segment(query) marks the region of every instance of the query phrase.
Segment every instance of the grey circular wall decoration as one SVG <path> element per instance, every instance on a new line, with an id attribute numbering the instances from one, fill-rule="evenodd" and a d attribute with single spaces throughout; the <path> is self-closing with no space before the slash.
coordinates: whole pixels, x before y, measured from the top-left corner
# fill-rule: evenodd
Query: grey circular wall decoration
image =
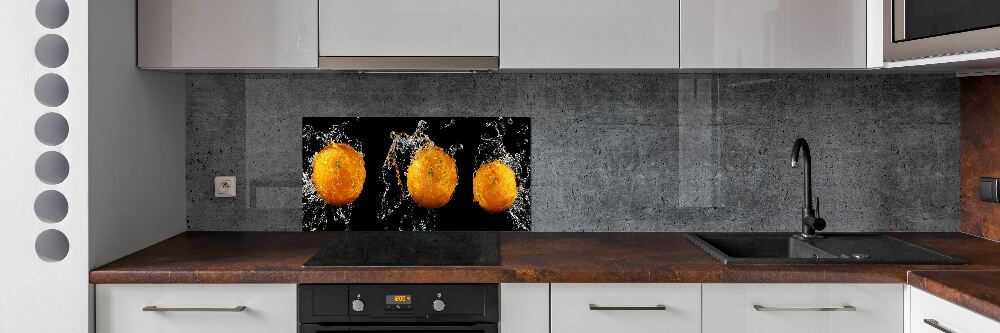
<path id="1" fill-rule="evenodd" d="M 36 137 L 39 141 L 47 145 L 52 146 L 58 145 L 65 141 L 68 136 L 69 128 L 68 122 L 65 117 L 57 113 L 50 112 L 43 115 L 37 120 L 34 129 Z"/>
<path id="2" fill-rule="evenodd" d="M 42 65 L 49 68 L 56 68 L 65 64 L 69 56 L 68 43 L 61 35 L 47 34 L 38 39 L 34 49 L 36 60 Z M 50 107 L 61 106 L 68 98 L 69 88 L 66 80 L 58 74 L 48 73 L 39 77 L 34 86 L 35 97 L 41 104 Z M 47 262 L 57 262 L 63 260 L 69 254 L 69 240 L 63 232 L 52 228 L 41 232 L 35 239 L 35 251 L 39 258 Z M 36 161 L 35 168 L 36 175 L 41 182 L 51 185 L 62 183 L 69 175 L 69 162 L 61 152 L 48 151 L 41 154 Z M 68 213 L 68 200 L 60 191 L 46 190 L 37 196 L 34 203 L 35 214 L 41 221 L 49 223 L 58 223 L 64 220 Z M 37 139 L 47 145 L 54 146 L 63 143 L 68 136 L 69 126 L 66 118 L 56 113 L 46 113 L 36 121 L 34 130 Z M 55 29 L 61 27 L 68 21 L 69 7 L 65 0 L 38 0 L 35 10 L 36 19 L 44 28 Z"/>
<path id="3" fill-rule="evenodd" d="M 49 74 L 42 75 L 36 82 L 34 90 L 37 100 L 45 106 L 54 107 L 58 106 L 65 102 L 68 96 L 68 85 L 64 78 L 56 74 L 48 73 Z"/>
<path id="4" fill-rule="evenodd" d="M 57 223 L 62 221 L 68 213 L 68 202 L 65 196 L 60 192 L 52 190 L 47 190 L 38 195 L 34 203 L 34 209 L 37 217 L 41 220 L 48 223 Z"/>
<path id="5" fill-rule="evenodd" d="M 54 29 L 62 26 L 67 21 L 69 13 L 69 7 L 65 0 L 40 0 L 37 4 L 35 10 L 36 18 L 41 25 L 50 29 Z"/>
<path id="6" fill-rule="evenodd" d="M 62 183 L 68 176 L 69 168 L 69 164 L 66 158 L 61 153 L 53 151 L 44 152 L 36 161 L 35 168 L 36 175 L 43 183 L 51 185 Z"/>
<path id="7" fill-rule="evenodd" d="M 54 34 L 47 34 L 38 40 L 35 47 L 35 56 L 39 63 L 50 68 L 55 68 L 64 64 L 68 57 L 68 45 L 66 40 L 61 36 Z"/>
<path id="8" fill-rule="evenodd" d="M 36 254 L 43 260 L 49 262 L 57 262 L 62 260 L 68 255 L 69 249 L 69 242 L 67 237 L 60 231 L 53 229 L 49 229 L 40 233 L 36 238 L 35 245 Z"/>

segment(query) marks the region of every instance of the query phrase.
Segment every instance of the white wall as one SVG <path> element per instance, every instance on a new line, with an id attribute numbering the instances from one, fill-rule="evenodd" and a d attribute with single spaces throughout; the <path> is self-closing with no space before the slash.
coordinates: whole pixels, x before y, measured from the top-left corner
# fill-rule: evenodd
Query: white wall
<path id="1" fill-rule="evenodd" d="M 42 26 L 35 18 L 36 1 L 4 1 L 0 13 L 0 29 L 3 33 L 0 53 L 0 149 L 0 267 L 0 332 L 85 332 L 88 324 L 88 206 L 87 202 L 88 166 L 87 64 L 88 60 L 87 25 L 87 2 L 83 0 L 67 0 L 70 15 L 64 24 L 53 29 Z M 54 68 L 44 67 L 34 57 L 35 42 L 45 34 L 58 34 L 67 41 L 69 53 L 66 62 Z M 69 91 L 65 102 L 54 107 L 43 106 L 34 96 L 34 86 L 39 77 L 50 72 L 65 78 Z M 54 112 L 63 116 L 69 125 L 68 138 L 53 147 L 42 143 L 34 135 L 35 121 L 46 112 Z M 56 190 L 65 195 L 68 209 L 65 218 L 55 223 L 42 222 L 33 209 L 36 196 L 47 190 Z M 69 165 L 65 180 L 51 185 L 42 182 L 35 174 L 36 159 L 48 150 L 64 155 Z M 35 251 L 36 239 L 46 229 L 53 229 L 65 235 L 69 245 L 67 255 L 59 261 L 43 261 Z"/>
<path id="2" fill-rule="evenodd" d="M 110 0 L 41 0 L 69 7 L 68 19 L 60 25 L 45 27 L 36 18 L 36 0 L 29 1 L 5 1 L 0 14 L 0 31 L 4 32 L 0 54 L 0 97 L 0 182 L 0 264 L 4 267 L 0 272 L 0 332 L 85 332 L 91 329 L 92 304 L 88 276 L 90 269 L 185 230 L 184 127 L 183 75 L 140 71 L 135 68 L 134 2 Z M 35 58 L 36 42 L 45 34 L 56 34 L 65 39 L 69 54 L 64 63 L 47 67 Z M 69 91 L 64 102 L 45 106 L 35 96 L 36 80 L 49 73 L 64 78 Z M 63 116 L 70 129 L 64 141 L 44 143 L 35 134 L 36 121 L 49 112 Z M 46 222 L 35 212 L 36 198 L 44 191 L 57 191 L 66 197 L 65 218 Z M 63 155 L 69 166 L 64 180 L 45 182 L 36 175 L 36 162 L 43 153 Z M 48 230 L 65 235 L 69 246 L 65 256 L 45 261 L 36 249 L 38 236 Z M 40 242 L 43 249 L 52 249 L 52 242 Z"/>
<path id="3" fill-rule="evenodd" d="M 90 147 L 90 267 L 94 268 L 184 231 L 186 226 L 184 74 L 137 70 L 136 63 L 135 1 L 105 0 L 90 0 L 90 81 Z"/>

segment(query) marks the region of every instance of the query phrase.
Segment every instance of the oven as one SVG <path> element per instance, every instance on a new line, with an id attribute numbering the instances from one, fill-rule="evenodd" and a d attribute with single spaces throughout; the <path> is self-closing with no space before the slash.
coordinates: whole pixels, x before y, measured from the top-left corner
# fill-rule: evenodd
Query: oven
<path id="1" fill-rule="evenodd" d="M 1000 49 L 1000 1 L 996 0 L 883 0 L 884 30 L 884 57 L 886 61 L 898 61 L 965 53 Z"/>
<path id="2" fill-rule="evenodd" d="M 415 284 L 393 285 L 370 284 L 358 285 L 329 284 L 298 285 L 299 333 L 350 332 L 384 333 L 403 332 L 493 333 L 498 333 L 499 311 L 498 284 Z"/>

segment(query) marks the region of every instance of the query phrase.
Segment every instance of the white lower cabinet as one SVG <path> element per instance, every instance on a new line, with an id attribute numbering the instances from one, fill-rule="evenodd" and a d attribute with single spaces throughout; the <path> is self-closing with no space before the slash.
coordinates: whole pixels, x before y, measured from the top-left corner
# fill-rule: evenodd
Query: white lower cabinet
<path id="1" fill-rule="evenodd" d="M 909 323 L 910 333 L 940 333 L 945 332 L 960 333 L 1000 332 L 1000 323 L 957 305 L 942 299 L 916 288 L 910 287 L 910 308 Z"/>
<path id="2" fill-rule="evenodd" d="M 696 333 L 701 332 L 701 284 L 571 284 L 551 284 L 551 333 L 612 332 L 623 332 L 638 333 L 651 332 Z"/>
<path id="3" fill-rule="evenodd" d="M 742 333 L 789 332 L 812 333 L 865 332 L 882 333 L 961 333 L 1000 332 L 1000 323 L 920 290 L 898 284 L 663 284 L 516 283 L 500 285 L 501 307 L 500 333 L 553 333 L 604 332 Z M 101 284 L 96 286 L 96 333 L 152 332 L 157 333 L 218 333 L 222 332 L 261 333 L 297 333 L 297 300 L 295 284 Z"/>
<path id="4" fill-rule="evenodd" d="M 500 285 L 500 323 L 499 328 L 501 333 L 549 333 L 549 283 L 505 283 Z"/>
<path id="5" fill-rule="evenodd" d="M 703 333 L 731 333 L 798 332 L 833 333 L 846 332 L 903 333 L 904 308 L 903 303 L 905 286 L 900 284 L 703 284 Z"/>
<path id="6" fill-rule="evenodd" d="M 296 288 L 295 284 L 240 284 L 98 284 L 96 288 L 96 332 L 101 333 L 129 333 L 144 332 L 167 333 L 219 333 L 223 332 L 260 333 L 297 333 Z"/>

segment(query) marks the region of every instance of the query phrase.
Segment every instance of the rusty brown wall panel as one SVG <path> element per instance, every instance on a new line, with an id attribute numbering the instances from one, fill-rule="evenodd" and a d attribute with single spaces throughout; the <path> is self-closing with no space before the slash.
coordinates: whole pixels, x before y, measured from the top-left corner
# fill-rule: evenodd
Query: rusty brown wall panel
<path id="1" fill-rule="evenodd" d="M 981 201 L 978 195 L 978 183 L 980 177 L 985 176 L 1000 178 L 1000 76 L 962 77 L 961 84 L 961 140 L 960 144 L 961 166 L 960 174 L 961 192 L 960 202 L 962 231 L 994 240 L 1000 241 L 1000 204 Z"/>

